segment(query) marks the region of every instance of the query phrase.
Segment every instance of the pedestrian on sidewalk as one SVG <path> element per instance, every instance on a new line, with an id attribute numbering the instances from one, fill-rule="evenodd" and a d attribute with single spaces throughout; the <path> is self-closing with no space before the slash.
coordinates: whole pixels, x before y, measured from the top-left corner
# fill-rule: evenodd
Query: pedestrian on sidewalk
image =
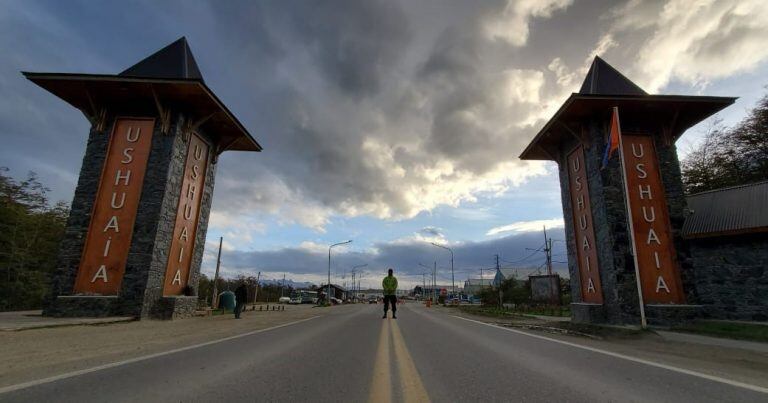
<path id="1" fill-rule="evenodd" d="M 236 319 L 240 319 L 240 316 L 243 309 L 247 300 L 247 294 L 248 294 L 246 286 L 244 282 L 241 282 L 239 286 L 236 288 L 235 293 L 236 304 L 234 313 Z"/>
<path id="2" fill-rule="evenodd" d="M 398 283 L 397 278 L 393 276 L 393 269 L 389 267 L 388 271 L 388 275 L 383 279 L 382 284 L 383 291 L 384 295 L 384 314 L 382 318 L 385 319 L 387 318 L 387 312 L 391 303 L 392 307 L 392 318 L 396 320 L 397 300 L 396 294 Z"/>

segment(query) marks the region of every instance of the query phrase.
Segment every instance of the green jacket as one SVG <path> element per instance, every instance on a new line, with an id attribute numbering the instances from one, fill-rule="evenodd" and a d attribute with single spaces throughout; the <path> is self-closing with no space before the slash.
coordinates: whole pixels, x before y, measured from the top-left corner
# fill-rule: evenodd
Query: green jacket
<path id="1" fill-rule="evenodd" d="M 383 279 L 382 284 L 382 286 L 384 291 L 384 295 L 395 295 L 396 293 L 397 288 L 398 284 L 397 278 L 393 276 L 387 276 Z"/>

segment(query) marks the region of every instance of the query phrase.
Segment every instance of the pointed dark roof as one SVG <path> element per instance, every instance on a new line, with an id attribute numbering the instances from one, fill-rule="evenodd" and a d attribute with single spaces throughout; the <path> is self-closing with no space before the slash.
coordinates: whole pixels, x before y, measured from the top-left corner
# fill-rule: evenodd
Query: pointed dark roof
<path id="1" fill-rule="evenodd" d="M 519 157 L 524 160 L 559 160 L 562 151 L 560 147 L 575 137 L 580 142 L 588 141 L 580 132 L 585 122 L 595 118 L 609 120 L 612 107 L 618 107 L 622 126 L 633 127 L 646 127 L 654 125 L 666 128 L 673 142 L 688 129 L 715 113 L 734 103 L 735 97 L 722 97 L 673 95 L 652 95 L 648 94 L 599 57 L 595 57 L 579 93 L 572 93 L 555 114 L 536 135 Z"/>
<path id="2" fill-rule="evenodd" d="M 647 95 L 647 93 L 598 56 L 596 55 L 578 94 L 609 95 Z"/>
<path id="3" fill-rule="evenodd" d="M 203 80 L 202 76 L 188 43 L 185 37 L 182 37 L 130 67 L 119 74 L 121 76 L 153 78 L 192 79 Z"/>
<path id="4" fill-rule="evenodd" d="M 261 147 L 244 126 L 204 82 L 186 39 L 182 37 L 119 74 L 41 73 L 22 72 L 26 78 L 82 111 L 90 120 L 101 109 L 114 113 L 129 114 L 137 116 L 158 116 L 160 108 L 183 112 L 198 122 L 200 128 L 212 136 L 218 153 L 230 150 L 251 151 L 262 151 Z"/>

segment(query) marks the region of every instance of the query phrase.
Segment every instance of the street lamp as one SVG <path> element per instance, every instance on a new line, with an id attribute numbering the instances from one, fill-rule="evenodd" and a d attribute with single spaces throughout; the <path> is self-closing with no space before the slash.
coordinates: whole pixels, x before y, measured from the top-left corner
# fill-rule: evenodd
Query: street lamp
<path id="1" fill-rule="evenodd" d="M 331 279 L 330 275 L 331 271 L 331 249 L 336 246 L 347 244 L 352 242 L 352 240 L 347 241 L 334 244 L 329 247 L 328 258 L 328 281 L 326 298 L 326 302 L 330 304 L 331 286 Z"/>
<path id="2" fill-rule="evenodd" d="M 421 263 L 417 263 L 421 266 L 430 270 L 431 271 L 432 297 L 433 302 L 436 303 L 437 299 L 436 288 L 436 260 L 434 263 L 434 268 L 428 266 Z"/>
<path id="3" fill-rule="evenodd" d="M 352 287 L 353 291 L 353 299 L 356 303 L 357 301 L 357 292 L 360 290 L 356 290 L 355 283 L 356 270 L 359 268 L 366 267 L 369 265 L 367 264 L 363 264 L 354 266 L 353 267 L 352 271 L 353 275 Z"/>
<path id="4" fill-rule="evenodd" d="M 452 250 L 448 247 L 432 242 L 431 243 L 432 245 L 440 248 L 448 250 L 451 254 L 451 267 L 452 281 L 453 297 L 457 296 L 456 295 L 455 283 L 454 270 L 454 254 Z"/>

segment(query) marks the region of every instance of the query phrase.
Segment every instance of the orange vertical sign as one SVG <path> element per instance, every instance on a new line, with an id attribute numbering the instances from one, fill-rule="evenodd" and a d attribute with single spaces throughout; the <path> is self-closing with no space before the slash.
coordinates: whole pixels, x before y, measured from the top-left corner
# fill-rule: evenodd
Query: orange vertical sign
<path id="1" fill-rule="evenodd" d="M 580 145 L 568 155 L 567 161 L 571 206 L 574 222 L 575 243 L 582 297 L 583 302 L 596 303 L 603 303 L 603 298 L 597 260 L 596 246 L 587 179 L 586 168 L 584 164 L 584 157 L 583 146 Z"/>
<path id="2" fill-rule="evenodd" d="M 208 146 L 198 135 L 194 133 L 190 135 L 179 203 L 177 210 L 176 219 L 171 246 L 169 252 L 163 291 L 163 295 L 180 295 L 187 284 L 195 242 L 195 237 L 199 215 L 207 164 Z"/>
<path id="3" fill-rule="evenodd" d="M 153 134 L 154 119 L 129 119 L 117 118 L 111 136 L 88 231 L 74 289 L 74 293 L 90 293 L 104 295 L 118 295 L 129 250 Z"/>
<path id="4" fill-rule="evenodd" d="M 684 299 L 674 247 L 672 243 L 671 229 L 664 189 L 661 180 L 655 147 L 651 136 L 623 134 L 622 139 L 622 149 L 625 165 L 626 188 L 628 192 L 628 205 L 631 212 L 631 217 L 637 261 L 644 303 L 684 303 Z"/>

